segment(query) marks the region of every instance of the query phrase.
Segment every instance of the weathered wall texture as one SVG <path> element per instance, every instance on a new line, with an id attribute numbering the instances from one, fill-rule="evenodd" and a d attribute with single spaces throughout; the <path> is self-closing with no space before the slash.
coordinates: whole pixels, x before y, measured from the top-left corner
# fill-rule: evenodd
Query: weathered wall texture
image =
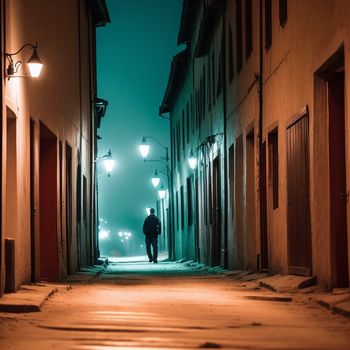
<path id="1" fill-rule="evenodd" d="M 94 24 L 90 5 L 95 1 L 45 0 L 4 0 L 4 29 L 2 43 L 7 53 L 13 53 L 27 43 L 38 44 L 38 54 L 44 65 L 39 78 L 3 78 L 2 143 L 2 248 L 5 238 L 13 238 L 15 242 L 15 289 L 19 288 L 21 284 L 41 280 L 59 280 L 78 268 L 92 263 L 94 259 L 94 225 L 91 218 L 93 203 L 93 167 L 95 140 L 95 126 L 93 104 L 96 93 L 95 89 Z M 18 74 L 29 74 L 25 63 L 32 54 L 31 48 L 26 48 L 13 58 L 22 61 Z M 4 289 L 4 250 L 2 250 L 2 292 Z"/>
<path id="2" fill-rule="evenodd" d="M 265 268 L 272 272 L 315 275 L 320 284 L 327 288 L 343 285 L 339 274 L 349 272 L 350 214 L 348 195 L 350 166 L 349 131 L 349 69 L 350 3 L 345 0 L 306 1 L 301 3 L 297 0 L 271 1 L 271 43 L 267 45 L 269 1 L 262 1 L 262 42 L 260 38 L 259 0 L 251 0 L 252 17 L 251 32 L 252 51 L 248 51 L 249 23 L 249 1 L 189 1 L 184 1 L 178 44 L 187 44 L 188 53 L 182 57 L 182 66 L 176 64 L 179 55 L 174 57 L 169 82 L 161 107 L 161 112 L 171 114 L 173 189 L 175 224 L 175 244 L 176 258 L 196 259 L 208 264 L 253 270 Z M 341 194 L 345 218 L 342 228 L 331 204 L 338 200 L 340 193 L 332 193 L 339 172 L 347 184 Z M 186 180 L 190 175 L 193 180 L 194 225 L 188 225 L 186 218 L 187 211 Z M 260 202 L 260 194 L 264 188 L 260 188 L 261 164 L 259 150 L 260 144 L 266 167 L 266 182 L 261 183 L 266 189 L 266 218 Z M 343 144 L 345 170 L 341 170 L 337 147 L 332 140 L 337 140 L 343 134 Z M 218 155 L 220 159 L 220 190 L 215 193 L 215 161 Z M 198 160 L 197 168 L 192 172 L 186 161 L 192 149 Z M 267 249 L 263 249 L 263 232 L 260 217 L 266 219 L 267 235 Z M 299 206 L 290 199 L 305 196 Z M 335 79 L 344 79 L 344 90 L 339 83 L 329 83 Z M 182 185 L 184 189 L 184 201 L 182 210 L 180 194 Z M 285 18 L 279 13 L 285 3 L 287 11 Z M 259 104 L 260 82 L 262 82 L 262 105 Z M 336 112 L 345 125 L 337 124 Z M 181 212 L 185 213 L 184 224 L 181 228 Z M 216 212 L 219 212 L 220 224 L 216 224 Z M 262 115 L 261 144 L 259 122 Z M 330 103 L 328 93 L 336 95 Z M 340 112 L 344 94 L 344 113 Z M 242 59 L 240 68 L 239 60 L 240 51 Z M 298 128 L 304 132 L 298 135 Z"/>

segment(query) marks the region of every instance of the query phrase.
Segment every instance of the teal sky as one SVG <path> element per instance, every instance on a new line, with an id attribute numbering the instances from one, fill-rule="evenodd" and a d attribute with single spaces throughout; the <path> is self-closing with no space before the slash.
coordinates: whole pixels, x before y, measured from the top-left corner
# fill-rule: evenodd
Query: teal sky
<path id="1" fill-rule="evenodd" d="M 181 13 L 182 0 L 106 0 L 112 23 L 97 29 L 97 55 L 98 97 L 108 100 L 109 104 L 98 133 L 103 138 L 99 141 L 99 155 L 105 154 L 110 148 L 116 161 L 116 167 L 110 178 L 103 175 L 99 177 L 99 212 L 101 217 L 108 222 L 105 228 L 110 230 L 112 234 L 120 230 L 132 231 L 136 242 L 136 237 L 143 241 L 142 227 L 146 206 L 155 206 L 157 196 L 150 179 L 156 167 L 161 168 L 157 163 L 144 163 L 138 151 L 138 146 L 143 135 L 156 137 L 162 144 L 169 146 L 169 121 L 158 116 L 158 111 L 167 84 L 172 57 L 182 49 L 176 45 Z M 152 142 L 149 159 L 164 156 L 164 150 Z"/>

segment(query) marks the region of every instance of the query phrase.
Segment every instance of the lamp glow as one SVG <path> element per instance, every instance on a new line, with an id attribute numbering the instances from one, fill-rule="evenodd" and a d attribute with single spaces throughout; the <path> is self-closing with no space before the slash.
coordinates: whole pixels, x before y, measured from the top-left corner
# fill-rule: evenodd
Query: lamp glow
<path id="1" fill-rule="evenodd" d="M 159 178 L 158 174 L 156 169 L 154 175 L 151 179 L 153 185 L 155 189 L 156 188 L 157 188 L 160 182 L 160 176 Z"/>
<path id="2" fill-rule="evenodd" d="M 108 231 L 104 230 L 101 230 L 99 233 L 99 237 L 102 241 L 103 240 L 107 239 L 109 235 Z"/>
<path id="3" fill-rule="evenodd" d="M 166 194 L 166 190 L 162 184 L 162 186 L 160 190 L 158 190 L 158 192 L 159 198 L 162 199 L 164 198 Z"/>
<path id="4" fill-rule="evenodd" d="M 30 73 L 32 77 L 39 77 L 42 69 L 43 64 L 42 63 L 37 53 L 37 52 L 36 48 L 33 49 L 33 53 L 32 55 L 27 62 L 27 63 L 29 67 Z"/>
<path id="5" fill-rule="evenodd" d="M 14 53 L 5 53 L 6 57 L 9 61 L 9 63 L 6 69 L 7 74 L 9 79 L 12 77 L 26 77 L 26 75 L 15 75 L 15 73 L 17 73 L 19 66 L 23 63 L 20 61 L 16 61 L 16 63 L 13 59 L 13 56 L 15 56 L 19 53 L 24 49 L 28 47 L 32 48 L 33 50 L 32 56 L 31 56 L 27 62 L 29 68 L 30 74 L 30 76 L 36 78 L 40 76 L 41 70 L 43 65 L 38 55 L 37 50 L 38 44 L 34 45 L 30 43 L 26 43 L 28 44 L 23 45 L 19 50 Z"/>
<path id="6" fill-rule="evenodd" d="M 145 137 L 143 137 L 140 146 L 139 144 L 139 149 L 142 157 L 145 158 L 148 156 L 150 146 L 147 142 Z"/>
<path id="7" fill-rule="evenodd" d="M 107 173 L 111 173 L 113 169 L 115 164 L 115 160 L 111 159 L 106 159 L 102 162 L 104 162 L 105 169 Z"/>
<path id="8" fill-rule="evenodd" d="M 152 208 L 148 207 L 147 206 L 146 211 L 146 212 L 149 217 L 150 213 L 150 209 Z"/>
<path id="9" fill-rule="evenodd" d="M 189 167 L 193 170 L 196 168 L 197 164 L 197 159 L 194 155 L 192 149 L 189 157 L 188 160 Z"/>

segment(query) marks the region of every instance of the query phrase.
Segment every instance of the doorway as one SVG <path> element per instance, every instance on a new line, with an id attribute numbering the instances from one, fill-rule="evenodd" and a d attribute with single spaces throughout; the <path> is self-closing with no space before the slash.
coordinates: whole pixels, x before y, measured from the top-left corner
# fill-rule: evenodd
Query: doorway
<path id="1" fill-rule="evenodd" d="M 38 187 L 39 183 L 38 172 L 38 153 L 37 130 L 37 126 L 36 122 L 32 119 L 30 119 L 30 225 L 31 247 L 31 281 L 34 282 L 40 280 L 39 261 L 39 226 L 38 197 Z"/>
<path id="2" fill-rule="evenodd" d="M 65 151 L 66 155 L 66 251 L 67 271 L 67 275 L 69 275 L 73 272 L 71 264 L 72 240 L 72 233 L 73 235 L 72 229 L 73 225 L 72 216 L 72 148 L 66 143 Z"/>
<path id="3" fill-rule="evenodd" d="M 342 67 L 329 76 L 327 80 L 328 84 L 328 102 L 329 124 L 329 155 L 330 211 L 331 256 L 332 272 L 332 285 L 335 287 L 349 287 L 349 282 L 348 253 L 347 210 L 347 203 L 349 195 L 346 182 L 346 164 L 345 131 L 345 107 L 344 100 L 345 92 L 344 87 L 345 75 L 344 68 Z"/>
<path id="4" fill-rule="evenodd" d="M 243 138 L 241 134 L 236 140 L 236 167 L 235 171 L 236 173 L 235 180 L 236 178 L 235 187 L 235 200 L 236 216 L 235 214 L 236 222 L 236 268 L 243 268 L 244 255 L 243 244 Z"/>
<path id="5" fill-rule="evenodd" d="M 213 160 L 213 184 L 212 189 L 213 193 L 212 198 L 212 228 L 211 251 L 211 265 L 214 266 L 220 265 L 220 260 L 221 238 L 221 197 L 220 174 L 220 154 Z"/>
<path id="6" fill-rule="evenodd" d="M 292 123 L 287 127 L 287 188 L 288 220 L 287 224 L 288 230 L 288 253 L 289 273 L 298 275 L 311 276 L 311 233 L 310 212 L 309 189 L 309 120 L 306 108 L 302 113 L 298 115 Z"/>
<path id="7" fill-rule="evenodd" d="M 261 227 L 260 228 L 260 257 L 261 269 L 266 270 L 268 269 L 268 239 L 267 216 L 267 187 L 266 183 L 267 179 L 266 172 L 267 174 L 266 149 L 266 142 L 263 142 L 261 151 L 262 155 L 261 160 L 261 174 L 260 172 L 261 180 L 261 187 L 260 192 L 261 198 L 260 205 L 260 216 L 261 214 L 260 223 Z"/>
<path id="8" fill-rule="evenodd" d="M 15 292 L 16 288 L 16 266 L 15 255 L 16 257 L 15 247 L 18 227 L 17 226 L 18 219 L 17 202 L 18 189 L 17 188 L 17 120 L 16 116 L 11 109 L 7 108 L 6 112 L 7 114 L 7 123 L 6 168 L 6 181 L 5 198 L 6 208 L 5 213 L 6 217 L 5 230 L 5 292 Z"/>
<path id="9" fill-rule="evenodd" d="M 57 144 L 57 138 L 44 124 L 40 123 L 40 151 L 39 174 L 40 222 L 40 276 L 42 280 L 51 281 L 56 281 L 58 278 L 58 242 L 57 231 L 58 227 L 57 216 Z"/>
<path id="10" fill-rule="evenodd" d="M 255 189 L 255 146 L 254 129 L 247 134 L 246 139 L 246 226 L 247 230 L 245 240 L 245 244 L 247 251 L 247 259 L 245 267 L 255 271 L 256 267 L 256 232 Z"/>

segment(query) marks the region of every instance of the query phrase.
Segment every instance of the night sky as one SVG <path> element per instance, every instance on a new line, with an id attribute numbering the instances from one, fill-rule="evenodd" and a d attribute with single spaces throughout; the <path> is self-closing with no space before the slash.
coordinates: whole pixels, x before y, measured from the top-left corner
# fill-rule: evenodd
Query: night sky
<path id="1" fill-rule="evenodd" d="M 109 178 L 105 175 L 99 176 L 99 216 L 108 222 L 100 226 L 110 231 L 110 236 L 115 237 L 118 231 L 129 231 L 133 234 L 131 242 L 138 248 L 143 241 L 142 225 L 146 214 L 145 208 L 156 205 L 157 194 L 152 185 L 151 178 L 156 167 L 160 169 L 161 165 L 154 163 L 144 163 L 138 149 L 142 136 L 154 136 L 163 144 L 169 146 L 169 121 L 158 116 L 158 110 L 162 100 L 168 79 L 172 57 L 182 49 L 176 45 L 181 13 L 182 0 L 106 0 L 112 23 L 97 29 L 97 52 L 98 96 L 109 101 L 106 115 L 102 120 L 101 127 L 97 132 L 103 139 L 98 141 L 99 155 L 105 154 L 110 147 L 117 166 Z M 152 142 L 149 159 L 154 159 L 164 156 L 164 149 Z M 124 255 L 124 250 L 114 246 L 114 240 L 107 243 L 117 255 Z M 103 173 L 102 164 L 98 164 L 98 173 Z M 133 248 L 134 254 L 139 253 Z"/>

